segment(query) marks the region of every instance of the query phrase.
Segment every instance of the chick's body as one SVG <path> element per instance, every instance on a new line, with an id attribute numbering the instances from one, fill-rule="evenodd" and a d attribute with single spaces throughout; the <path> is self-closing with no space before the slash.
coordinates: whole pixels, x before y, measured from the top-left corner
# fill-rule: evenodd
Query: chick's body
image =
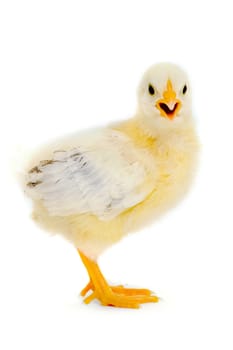
<path id="1" fill-rule="evenodd" d="M 106 132 L 116 137 L 114 147 L 119 149 L 121 155 L 132 158 L 127 161 L 132 164 L 132 177 L 122 178 L 128 176 L 128 172 L 123 174 L 119 170 L 116 158 L 112 157 L 109 164 L 118 181 L 124 183 L 130 181 L 138 175 L 140 182 L 135 195 L 135 204 L 130 197 L 128 204 L 119 211 L 115 209 L 112 215 L 111 210 L 111 201 L 104 203 L 106 211 L 102 213 L 101 202 L 96 204 L 96 215 L 85 212 L 77 213 L 73 212 L 69 215 L 64 206 L 64 193 L 55 192 L 56 196 L 53 200 L 62 202 L 58 212 L 49 212 L 49 202 L 47 208 L 40 197 L 34 197 L 35 201 L 34 217 L 39 224 L 50 230 L 61 233 L 92 259 L 96 259 L 100 253 L 128 233 L 138 229 L 152 220 L 166 208 L 176 203 L 176 199 L 185 191 L 193 173 L 193 163 L 196 145 L 195 133 L 193 129 L 178 130 L 175 134 L 162 135 L 154 139 L 143 134 L 137 119 L 134 119 L 114 126 L 101 132 L 97 131 L 98 136 L 95 144 L 95 133 L 85 137 L 91 138 L 93 150 L 100 147 L 99 138 L 106 136 Z M 58 161 L 54 154 L 62 155 L 63 151 L 59 152 L 60 149 L 75 154 L 82 141 L 71 143 L 67 146 L 66 142 L 62 141 L 61 143 L 54 145 L 55 153 L 44 151 L 40 158 L 48 161 L 41 164 L 41 173 L 33 166 L 28 178 L 32 183 L 29 192 L 39 191 L 38 186 L 35 181 L 40 181 L 41 175 L 47 168 L 47 177 L 51 176 L 48 171 L 56 172 L 56 168 Z M 93 187 L 93 192 L 102 191 L 101 185 L 97 180 Z M 57 191 L 56 185 L 52 184 L 48 191 Z M 68 200 L 73 200 L 72 195 L 68 193 Z M 64 215 L 58 215 L 60 209 L 64 211 Z M 101 158 L 100 162 L 106 167 L 106 163 Z M 123 136 L 124 142 L 122 146 L 122 139 L 118 136 Z M 104 194 L 100 193 L 100 202 Z M 114 198 L 114 192 L 108 198 Z M 130 152 L 129 147 L 133 149 L 134 153 Z M 54 178 L 54 183 L 58 180 Z M 144 173 L 139 172 L 143 169 Z M 135 174 L 138 170 L 139 174 Z"/>
<path id="2" fill-rule="evenodd" d="M 195 130 L 189 110 L 184 101 L 183 115 L 179 113 L 182 102 L 174 91 L 178 90 L 179 77 L 176 66 L 170 65 L 154 67 L 145 74 L 139 90 L 139 107 L 135 117 L 127 121 L 112 125 L 103 129 L 69 137 L 46 147 L 35 156 L 30 164 L 26 180 L 27 193 L 34 199 L 34 218 L 41 225 L 49 230 L 63 234 L 82 253 L 81 257 L 90 275 L 94 297 L 96 297 L 98 286 L 93 287 L 92 273 L 96 276 L 92 269 L 90 261 L 95 261 L 102 252 L 125 235 L 142 227 L 176 203 L 188 187 L 192 178 L 198 146 Z M 156 88 L 152 73 L 158 76 L 161 71 L 167 73 L 158 80 Z M 161 100 L 161 93 L 157 93 L 158 88 L 165 92 Z M 152 104 L 156 112 L 154 116 L 150 110 Z M 104 305 L 110 303 L 103 301 L 98 294 L 98 298 Z M 187 84 L 185 75 L 181 84 Z M 117 306 L 123 306 L 116 302 L 111 303 Z M 163 85 L 159 87 L 159 81 L 163 81 Z M 156 95 L 156 109 L 154 95 Z"/>

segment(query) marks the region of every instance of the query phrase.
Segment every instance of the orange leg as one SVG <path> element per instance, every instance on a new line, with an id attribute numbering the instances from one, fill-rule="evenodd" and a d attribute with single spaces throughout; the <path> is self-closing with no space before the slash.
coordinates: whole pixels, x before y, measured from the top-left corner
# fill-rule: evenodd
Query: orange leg
<path id="1" fill-rule="evenodd" d="M 83 301 L 87 304 L 90 303 L 94 299 L 98 299 L 102 305 L 109 306 L 113 306 L 127 308 L 138 308 L 141 303 L 158 302 L 159 298 L 156 296 L 151 295 L 151 291 L 144 289 L 137 289 L 125 288 L 121 286 L 110 287 L 106 281 L 99 268 L 96 262 L 91 260 L 79 251 L 80 256 L 88 272 L 90 279 L 90 281 L 86 287 L 81 291 L 81 295 L 85 296 L 88 291 L 90 290 L 94 291 Z"/>

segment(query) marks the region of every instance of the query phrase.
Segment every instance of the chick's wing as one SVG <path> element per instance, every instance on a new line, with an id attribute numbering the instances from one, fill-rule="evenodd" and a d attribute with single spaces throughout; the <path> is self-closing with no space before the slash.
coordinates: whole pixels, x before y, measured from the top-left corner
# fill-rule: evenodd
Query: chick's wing
<path id="1" fill-rule="evenodd" d="M 92 139 L 93 141 L 84 142 L 81 140 L 74 148 L 67 150 L 55 150 L 50 160 L 42 160 L 28 172 L 27 181 L 27 188 L 33 198 L 41 201 L 48 211 L 51 216 L 65 216 L 89 213 L 97 216 L 102 220 L 110 220 L 129 208 L 135 205 L 144 199 L 151 190 L 150 186 L 145 185 L 147 177 L 147 170 L 144 164 L 140 161 L 139 152 L 127 137 L 120 132 L 109 129 Z"/>

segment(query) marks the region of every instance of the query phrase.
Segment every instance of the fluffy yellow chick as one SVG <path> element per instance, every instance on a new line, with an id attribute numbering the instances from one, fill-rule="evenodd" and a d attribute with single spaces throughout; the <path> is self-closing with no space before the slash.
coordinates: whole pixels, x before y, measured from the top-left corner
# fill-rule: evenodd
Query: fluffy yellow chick
<path id="1" fill-rule="evenodd" d="M 25 186 L 26 192 L 34 201 L 34 220 L 48 230 L 59 233 L 72 242 L 79 253 L 88 273 L 90 281 L 80 294 L 84 297 L 89 290 L 93 292 L 83 300 L 87 304 L 94 299 L 98 299 L 102 305 L 110 305 L 118 307 L 138 308 L 142 303 L 159 301 L 148 289 L 131 289 L 120 286 L 109 286 L 98 266 L 97 259 L 106 249 L 129 233 L 144 226 L 177 202 L 188 187 L 193 174 L 198 145 L 191 109 L 191 91 L 187 76 L 177 65 L 162 63 L 150 67 L 144 75 L 138 89 L 138 107 L 133 119 L 81 134 L 75 134 L 46 146 L 37 153 L 30 162 L 26 175 Z"/>

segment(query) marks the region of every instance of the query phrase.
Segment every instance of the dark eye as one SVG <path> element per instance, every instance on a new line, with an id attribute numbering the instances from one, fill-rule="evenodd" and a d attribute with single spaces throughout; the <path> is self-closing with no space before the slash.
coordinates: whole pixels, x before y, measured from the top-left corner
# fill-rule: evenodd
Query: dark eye
<path id="1" fill-rule="evenodd" d="M 187 92 L 187 85 L 184 85 L 184 86 L 182 91 L 183 95 Z"/>
<path id="2" fill-rule="evenodd" d="M 155 94 L 155 90 L 153 86 L 150 84 L 149 83 L 148 90 L 150 95 L 154 95 Z"/>

